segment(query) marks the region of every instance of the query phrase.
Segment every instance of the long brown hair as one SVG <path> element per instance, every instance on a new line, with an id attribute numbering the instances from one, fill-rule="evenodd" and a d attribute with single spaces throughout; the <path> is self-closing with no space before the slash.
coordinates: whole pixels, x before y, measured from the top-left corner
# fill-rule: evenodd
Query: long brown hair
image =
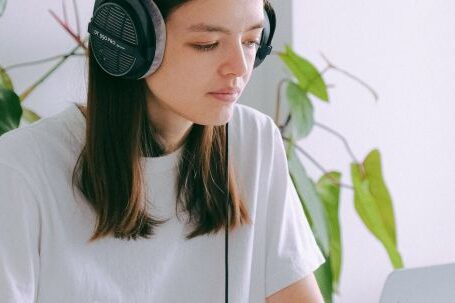
<path id="1" fill-rule="evenodd" d="M 167 221 L 155 218 L 147 211 L 144 189 L 144 179 L 141 167 L 141 158 L 145 156 L 159 157 L 164 154 L 165 149 L 147 115 L 147 85 L 144 79 L 136 80 L 121 79 L 110 76 L 98 66 L 89 46 L 87 55 L 89 63 L 87 105 L 84 110 L 86 118 L 86 140 L 73 172 L 72 182 L 83 194 L 97 215 L 97 225 L 90 242 L 110 235 L 122 239 L 148 238 L 154 235 L 154 229 Z M 185 142 L 178 165 L 177 194 L 176 209 L 180 206 L 189 216 L 188 222 L 195 226 L 194 230 L 185 237 L 189 239 L 205 234 L 216 233 L 228 224 L 230 230 L 244 224 L 251 224 L 249 213 L 236 182 L 235 172 L 229 160 L 229 189 L 227 189 L 225 162 L 226 131 L 225 126 L 206 126 L 193 123 Z M 191 0 L 154 0 L 165 19 L 179 6 Z M 231 221 L 227 223 L 226 204 L 226 191 L 229 190 Z M 265 1 L 266 10 L 269 4 Z"/>

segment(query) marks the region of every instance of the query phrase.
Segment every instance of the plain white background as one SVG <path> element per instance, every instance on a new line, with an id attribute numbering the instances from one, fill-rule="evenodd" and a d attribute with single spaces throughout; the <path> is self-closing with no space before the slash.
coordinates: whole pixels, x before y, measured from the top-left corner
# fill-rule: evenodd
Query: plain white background
<path id="1" fill-rule="evenodd" d="M 381 151 L 384 177 L 393 199 L 397 223 L 399 248 L 406 267 L 411 267 L 455 262 L 455 224 L 452 217 L 455 212 L 453 192 L 455 176 L 454 163 L 455 145 L 452 134 L 455 129 L 454 114 L 455 38 L 455 3 L 440 0 L 364 1 L 293 0 L 294 1 L 274 1 L 278 16 L 278 27 L 274 46 L 275 50 L 282 50 L 284 43 L 292 44 L 296 51 L 311 61 L 322 71 L 326 64 L 318 52 L 323 52 L 333 63 L 356 75 L 374 87 L 380 97 L 377 104 L 367 90 L 334 70 L 325 75 L 326 82 L 335 86 L 329 90 L 330 104 L 325 104 L 314 98 L 315 119 L 341 132 L 348 140 L 357 158 L 362 160 L 373 147 Z M 65 53 L 75 45 L 73 41 L 54 20 L 47 10 L 51 9 L 62 17 L 61 1 L 9 1 L 4 15 L 0 19 L 0 65 L 4 66 Z M 360 302 L 378 302 L 385 278 L 392 268 L 384 249 L 366 229 L 354 210 L 352 191 L 342 189 L 340 214 L 342 227 L 343 259 L 340 294 L 336 298 L 335 303 Z M 25 104 L 44 117 L 57 113 L 66 107 L 69 102 L 82 102 L 86 93 L 85 61 L 81 58 L 71 58 L 27 99 Z M 285 73 L 284 67 L 276 56 L 272 56 L 257 70 L 239 102 L 256 108 L 274 117 L 276 84 Z M 340 140 L 317 128 L 299 144 L 329 170 L 339 170 L 343 175 L 343 182 L 351 185 L 349 169 L 350 159 Z M 19 93 L 41 76 L 54 63 L 47 63 L 36 66 L 10 70 L 10 74 Z M 82 33 L 86 35 L 86 26 L 90 17 L 93 1 L 78 1 Z M 311 162 L 302 157 L 305 166 L 315 181 L 321 174 Z M 75 29 L 71 3 L 67 0 L 68 18 Z M 283 103 L 280 118 L 284 119 L 287 105 Z"/>

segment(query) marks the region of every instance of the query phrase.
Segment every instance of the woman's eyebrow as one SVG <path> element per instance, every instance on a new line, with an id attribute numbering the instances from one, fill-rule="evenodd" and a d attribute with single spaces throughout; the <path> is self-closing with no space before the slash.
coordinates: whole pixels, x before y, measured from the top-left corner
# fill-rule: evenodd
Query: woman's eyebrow
<path id="1" fill-rule="evenodd" d="M 224 28 L 220 26 L 207 24 L 203 23 L 199 23 L 189 26 L 186 31 L 197 32 L 220 32 L 226 34 L 231 34 L 231 30 Z M 263 28 L 263 22 L 260 22 L 250 27 L 247 31 L 251 31 L 251 30 Z"/>

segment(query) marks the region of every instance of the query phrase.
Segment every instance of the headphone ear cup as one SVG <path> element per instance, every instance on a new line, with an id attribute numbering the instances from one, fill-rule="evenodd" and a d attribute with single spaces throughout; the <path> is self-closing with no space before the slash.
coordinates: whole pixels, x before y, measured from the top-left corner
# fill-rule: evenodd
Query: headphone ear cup
<path id="1" fill-rule="evenodd" d="M 152 0 L 96 0 L 93 15 L 89 24 L 90 46 L 97 63 L 106 73 L 114 77 L 128 79 L 140 79 L 154 72 L 160 65 L 163 59 L 166 36 L 165 23 L 158 8 Z"/>
<path id="2" fill-rule="evenodd" d="M 260 45 L 256 54 L 254 65 L 253 69 L 254 68 L 258 67 L 265 59 L 267 55 L 271 54 L 272 47 L 271 45 L 276 26 L 276 15 L 274 10 L 271 5 L 265 5 L 264 8 L 264 28 L 262 33 Z"/>
<path id="3" fill-rule="evenodd" d="M 104 1 L 105 0 L 95 0 L 95 2 L 92 14 L 93 16 L 95 12 L 98 8 Z"/>

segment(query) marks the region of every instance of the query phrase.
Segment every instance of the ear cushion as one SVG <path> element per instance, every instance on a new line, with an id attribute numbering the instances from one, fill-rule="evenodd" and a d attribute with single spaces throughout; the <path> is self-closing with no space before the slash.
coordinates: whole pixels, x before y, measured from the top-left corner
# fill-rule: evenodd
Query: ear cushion
<path id="1" fill-rule="evenodd" d="M 153 23 L 153 29 L 155 32 L 155 41 L 151 41 L 151 45 L 148 46 L 146 52 L 151 48 L 155 48 L 155 54 L 149 68 L 146 73 L 139 79 L 144 78 L 156 71 L 161 64 L 164 56 L 165 47 L 166 43 L 166 31 L 165 22 L 162 16 L 160 11 L 156 5 L 153 0 L 141 0 L 147 8 L 148 15 Z"/>

